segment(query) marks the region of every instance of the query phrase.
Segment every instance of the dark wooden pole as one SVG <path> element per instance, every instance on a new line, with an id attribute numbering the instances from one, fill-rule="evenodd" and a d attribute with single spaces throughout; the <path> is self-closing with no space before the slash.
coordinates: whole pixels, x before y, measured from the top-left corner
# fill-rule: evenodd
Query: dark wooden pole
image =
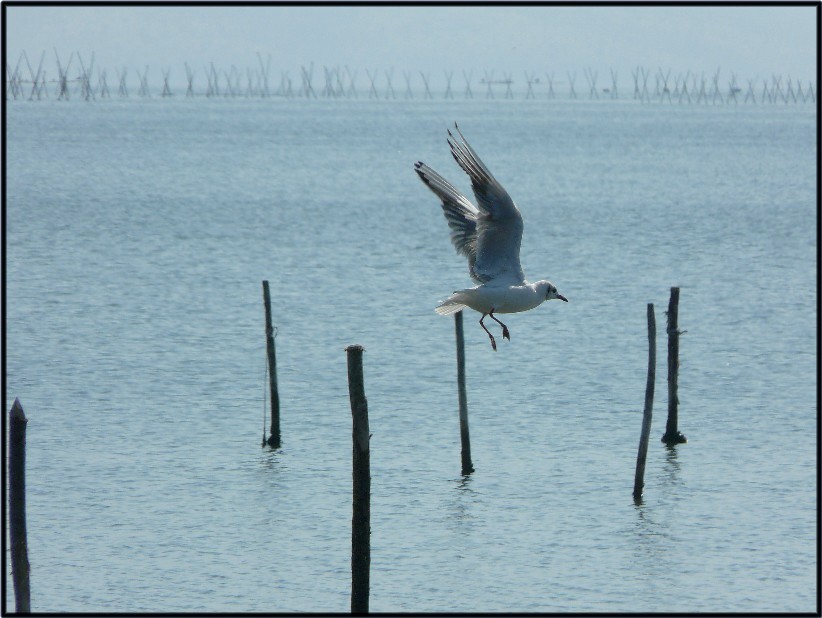
<path id="1" fill-rule="evenodd" d="M 268 439 L 268 445 L 274 448 L 279 448 L 281 444 L 279 409 L 279 399 L 277 382 L 276 363 L 276 358 L 271 309 L 269 282 L 266 280 L 262 281 L 265 310 L 266 330 L 266 340 L 269 378 L 270 383 L 271 417 L 270 435 Z"/>
<path id="2" fill-rule="evenodd" d="M 461 448 L 462 474 L 465 475 L 471 474 L 474 470 L 471 456 L 470 439 L 468 419 L 467 396 L 465 377 L 465 360 L 463 326 L 463 311 L 458 311 L 455 315 L 456 349 L 457 347 L 457 368 Z"/>
<path id="3" fill-rule="evenodd" d="M 25 439 L 27 420 L 19 399 L 15 399 L 10 412 L 9 435 L 9 526 L 13 586 L 15 593 L 16 609 L 17 613 L 30 613 L 30 597 L 29 564 L 27 552 L 27 539 L 25 505 Z"/>
<path id="4" fill-rule="evenodd" d="M 650 302 L 647 306 L 648 336 L 649 343 L 648 362 L 648 367 L 644 408 L 642 426 L 637 458 L 633 495 L 635 502 L 640 502 L 644 484 L 644 476 L 651 424 L 655 383 L 656 349 L 656 329 L 654 309 L 654 305 Z"/>
<path id="5" fill-rule="evenodd" d="M 363 614 L 369 612 L 370 559 L 370 460 L 368 411 L 364 388 L 362 360 L 363 347 L 358 345 L 353 345 L 346 348 L 347 358 L 349 391 L 353 422 L 352 436 L 353 442 L 353 501 L 351 566 L 352 574 L 351 613 Z"/>
<path id="6" fill-rule="evenodd" d="M 678 431 L 678 397 L 677 392 L 678 388 L 679 348 L 678 312 L 679 294 L 680 289 L 672 286 L 667 315 L 668 357 L 668 415 L 665 433 L 662 437 L 662 441 L 669 445 L 688 442 L 686 437 Z"/>

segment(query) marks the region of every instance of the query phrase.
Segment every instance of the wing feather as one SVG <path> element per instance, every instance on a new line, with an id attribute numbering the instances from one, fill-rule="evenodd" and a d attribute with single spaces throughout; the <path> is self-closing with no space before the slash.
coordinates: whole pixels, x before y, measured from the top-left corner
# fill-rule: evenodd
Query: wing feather
<path id="1" fill-rule="evenodd" d="M 448 143 L 453 157 L 470 178 L 473 191 L 477 199 L 478 208 L 434 170 L 421 162 L 415 163 L 415 170 L 426 185 L 440 198 L 445 216 L 451 230 L 451 239 L 458 252 L 468 258 L 470 275 L 478 283 L 498 283 L 502 285 L 522 285 L 525 281 L 519 258 L 523 224 L 521 215 L 514 202 L 467 142 L 455 123 L 458 139 L 448 130 Z"/>
<path id="2" fill-rule="evenodd" d="M 525 280 L 519 257 L 523 225 L 521 214 L 507 192 L 495 178 L 463 136 L 457 125 L 455 125 L 459 140 L 448 130 L 448 143 L 455 160 L 470 178 L 473 191 L 477 199 L 480 213 L 477 219 L 477 237 L 476 258 L 474 269 L 481 280 L 485 283 L 495 279 L 502 283 L 510 283 L 521 285 Z"/>
<path id="3" fill-rule="evenodd" d="M 469 271 L 473 279 L 479 283 L 483 282 L 475 275 L 474 266 L 476 260 L 477 238 L 477 219 L 479 212 L 475 206 L 452 185 L 434 170 L 420 161 L 415 166 L 415 170 L 423 182 L 440 198 L 443 212 L 450 229 L 451 240 L 458 253 L 464 255 L 469 260 Z"/>

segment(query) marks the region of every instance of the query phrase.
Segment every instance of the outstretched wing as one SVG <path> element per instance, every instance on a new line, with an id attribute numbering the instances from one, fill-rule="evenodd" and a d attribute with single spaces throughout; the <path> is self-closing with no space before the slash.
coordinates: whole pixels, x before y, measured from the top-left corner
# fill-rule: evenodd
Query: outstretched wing
<path id="1" fill-rule="evenodd" d="M 451 231 L 450 235 L 451 240 L 457 251 L 468 259 L 470 276 L 479 284 L 483 281 L 474 273 L 474 266 L 476 259 L 477 237 L 477 217 L 480 213 L 472 203 L 438 173 L 428 166 L 418 161 L 415 165 L 415 170 L 423 182 L 440 198 L 442 209 Z"/>
<path id="2" fill-rule="evenodd" d="M 455 124 L 459 140 L 448 130 L 448 141 L 452 154 L 459 165 L 470 177 L 473 191 L 478 201 L 479 212 L 476 218 L 476 238 L 475 261 L 473 267 L 477 279 L 484 283 L 495 281 L 500 283 L 520 285 L 524 283 L 524 274 L 521 267 L 519 256 L 523 225 L 521 214 L 507 192 L 494 177 L 465 139 Z"/>

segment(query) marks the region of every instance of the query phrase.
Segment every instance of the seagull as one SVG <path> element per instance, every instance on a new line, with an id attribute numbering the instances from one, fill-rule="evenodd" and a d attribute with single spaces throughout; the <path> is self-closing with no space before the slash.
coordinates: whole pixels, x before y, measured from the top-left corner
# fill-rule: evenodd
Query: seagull
<path id="1" fill-rule="evenodd" d="M 494 313 L 512 313 L 530 310 L 551 299 L 567 300 L 550 281 L 544 279 L 530 284 L 525 279 L 519 256 L 523 225 L 521 214 L 508 193 L 494 177 L 465 139 L 456 123 L 454 124 L 459 140 L 448 129 L 448 143 L 453 157 L 470 178 L 477 205 L 473 204 L 438 173 L 419 160 L 414 169 L 421 179 L 442 202 L 441 206 L 450 229 L 451 240 L 457 251 L 468 259 L 470 277 L 479 285 L 474 287 L 455 291 L 450 297 L 440 303 L 434 310 L 441 315 L 454 314 L 468 307 L 482 314 L 479 323 L 488 335 L 493 350 L 497 349 L 495 338 L 483 322 L 488 315 L 501 326 L 503 338 L 510 340 L 509 328 L 496 317 Z"/>

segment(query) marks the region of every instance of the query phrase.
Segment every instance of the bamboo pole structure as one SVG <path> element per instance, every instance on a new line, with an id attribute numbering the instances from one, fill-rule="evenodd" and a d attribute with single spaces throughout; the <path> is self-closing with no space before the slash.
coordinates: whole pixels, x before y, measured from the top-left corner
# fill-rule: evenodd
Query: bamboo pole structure
<path id="1" fill-rule="evenodd" d="M 574 87 L 576 76 L 576 71 L 572 75 L 569 71 L 567 74 L 570 86 L 569 98 L 576 99 L 577 97 Z"/>
<path id="2" fill-rule="evenodd" d="M 369 92 L 369 99 L 373 97 L 378 99 L 379 95 L 377 90 L 375 81 L 377 77 L 377 70 L 375 69 L 373 75 L 369 69 L 366 69 L 365 71 L 370 81 L 371 85 Z"/>
<path id="3" fill-rule="evenodd" d="M 9 528 L 13 583 L 17 613 L 30 613 L 30 591 L 25 504 L 25 437 L 27 420 L 19 399 L 15 399 L 10 412 L 9 435 Z"/>
<path id="4" fill-rule="evenodd" d="M 271 306 L 269 286 L 269 282 L 265 279 L 262 283 L 265 309 L 265 316 L 266 324 L 265 328 L 271 405 L 271 418 L 270 435 L 268 439 L 268 445 L 274 448 L 279 448 L 281 444 L 280 421 L 279 409 L 280 405 L 278 391 L 276 367 L 276 357 L 271 310 Z"/>
<path id="5" fill-rule="evenodd" d="M 463 70 L 462 73 L 466 83 L 466 86 L 464 94 L 465 98 L 469 98 L 473 99 L 473 93 L 471 87 L 471 80 L 473 71 L 469 71 L 467 74 L 465 70 Z"/>
<path id="6" fill-rule="evenodd" d="M 687 438 L 678 431 L 678 393 L 679 344 L 678 313 L 679 293 L 680 289 L 672 286 L 667 315 L 668 355 L 668 415 L 665 433 L 662 437 L 662 441 L 669 445 L 687 442 Z"/>
<path id="7" fill-rule="evenodd" d="M 424 84 L 425 90 L 424 98 L 428 99 L 432 99 L 433 97 L 430 90 L 429 83 L 429 74 L 424 73 L 420 71 L 420 75 Z"/>
<path id="8" fill-rule="evenodd" d="M 59 83 L 58 100 L 68 100 L 70 95 L 68 84 L 68 74 L 74 54 L 71 54 L 65 68 L 61 64 L 59 57 L 55 48 L 55 56 L 57 64 L 59 76 Z"/>
<path id="9" fill-rule="evenodd" d="M 739 77 L 731 71 L 729 80 L 720 80 L 721 71 L 719 67 L 706 79 L 706 73 L 689 70 L 684 75 L 659 66 L 656 71 L 639 65 L 630 72 L 634 83 L 633 99 L 641 102 L 715 104 L 764 103 L 803 104 L 816 102 L 814 77 L 805 79 L 775 74 L 763 79 L 761 97 L 756 97 L 754 89 L 757 79 Z M 252 97 L 357 98 L 355 75 L 348 66 L 323 66 L 324 87 L 320 92 L 313 86 L 314 62 L 300 66 L 301 87 L 294 89 L 288 70 L 280 69 L 281 79 L 277 92 L 270 88 L 271 54 L 264 56 L 257 51 L 254 66 L 218 68 L 213 61 L 203 66 L 207 83 L 203 93 L 196 93 L 192 83 L 194 73 L 186 62 L 179 70 L 187 76 L 186 98 L 204 94 L 206 98 L 221 96 L 225 98 Z M 49 96 L 49 88 L 54 88 L 56 100 L 67 100 L 74 94 L 88 101 L 112 97 L 107 82 L 107 71 L 101 67 L 97 69 L 97 81 L 93 82 L 97 65 L 93 51 L 88 67 L 80 52 L 72 52 L 65 67 L 55 48 L 56 77 L 46 81 L 45 51 L 36 70 L 25 50 L 21 52 L 16 66 L 6 62 L 5 98 L 36 100 Z M 502 79 L 494 79 L 495 71 L 485 69 L 479 84 L 486 87 L 485 98 L 495 99 L 495 87 L 505 86 L 503 98 L 539 99 L 543 83 L 547 87 L 546 98 L 553 99 L 562 93 L 569 99 L 583 98 L 576 88 L 577 70 L 565 70 L 567 81 L 554 80 L 555 72 L 543 71 L 548 80 L 544 82 L 532 70 L 523 71 L 524 82 L 514 84 L 513 71 L 502 71 Z M 445 79 L 437 83 L 430 72 L 402 70 L 406 86 L 402 99 L 435 99 L 434 92 L 441 92 L 444 99 L 454 99 L 457 95 L 453 79 L 456 71 L 448 69 L 439 74 Z M 371 86 L 367 98 L 399 99 L 399 94 L 393 85 L 394 67 L 366 69 Z M 598 70 L 590 66 L 583 69 L 590 100 L 604 98 L 618 99 L 617 72 L 610 67 L 611 86 L 598 87 Z M 136 69 L 139 97 L 150 97 L 150 87 L 157 87 L 161 97 L 171 97 L 175 85 L 170 78 L 172 67 L 156 67 L 164 80 L 161 91 L 158 83 L 150 84 L 148 77 L 149 65 L 144 70 Z M 126 82 L 126 67 L 114 70 L 119 79 L 118 97 L 129 97 Z M 464 99 L 473 98 L 472 72 L 461 71 L 465 82 Z M 70 68 L 75 55 L 80 66 L 75 77 L 70 77 Z M 749 87 L 743 98 L 740 84 L 746 78 Z M 379 91 L 381 75 L 387 80 L 383 91 Z M 20 68 L 24 64 L 28 70 L 28 78 L 24 78 Z M 411 85 L 412 75 L 418 75 L 419 84 Z M 649 78 L 654 76 L 653 91 L 649 90 Z"/>
<path id="10" fill-rule="evenodd" d="M 119 79 L 118 96 L 122 98 L 128 97 L 128 91 L 126 81 L 127 74 L 127 70 L 124 66 L 121 73 L 120 69 L 116 70 Z"/>
<path id="11" fill-rule="evenodd" d="M 546 73 L 546 77 L 548 85 L 548 98 L 553 99 L 555 98 L 555 92 L 553 87 L 554 77 L 554 73 Z"/>
<path id="12" fill-rule="evenodd" d="M 649 341 L 648 364 L 644 411 L 637 460 L 633 492 L 633 498 L 638 504 L 641 500 L 644 484 L 644 476 L 651 424 L 655 383 L 656 349 L 656 329 L 654 309 L 654 305 L 650 302 L 647 306 L 648 336 Z"/>
<path id="13" fill-rule="evenodd" d="M 169 87 L 170 69 L 162 70 L 163 76 L 164 84 L 161 96 L 165 97 L 172 96 L 171 88 Z"/>
<path id="14" fill-rule="evenodd" d="M 353 472 L 352 544 L 351 559 L 352 584 L 351 597 L 351 612 L 357 614 L 369 613 L 370 565 L 370 439 L 367 402 L 364 390 L 362 359 L 363 347 L 356 344 L 346 347 L 350 403 L 352 412 Z"/>
<path id="15" fill-rule="evenodd" d="M 394 69 L 393 67 L 389 70 L 384 71 L 385 77 L 386 75 L 387 85 L 385 95 L 385 99 L 397 99 L 396 94 L 393 88 L 392 82 Z"/>
<path id="16" fill-rule="evenodd" d="M 345 96 L 349 97 L 358 98 L 355 82 L 358 71 L 351 72 L 347 64 L 344 68 L 349 81 L 348 82 L 348 89 Z"/>
<path id="17" fill-rule="evenodd" d="M 457 356 L 457 369 L 461 449 L 462 475 L 470 475 L 474 470 L 471 455 L 470 439 L 468 419 L 467 396 L 465 377 L 465 360 L 463 326 L 463 312 L 459 311 L 455 314 L 455 325 Z"/>
<path id="18" fill-rule="evenodd" d="M 453 71 L 445 71 L 445 76 L 447 84 L 446 89 L 444 94 L 444 98 L 454 98 L 452 93 L 451 84 L 453 76 Z"/>

